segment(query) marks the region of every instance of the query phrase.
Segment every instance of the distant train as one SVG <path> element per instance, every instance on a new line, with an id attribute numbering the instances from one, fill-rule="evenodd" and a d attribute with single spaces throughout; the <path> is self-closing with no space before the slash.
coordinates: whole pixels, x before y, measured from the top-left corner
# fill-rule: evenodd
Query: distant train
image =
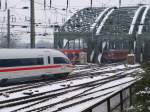
<path id="1" fill-rule="evenodd" d="M 68 58 L 61 52 L 56 50 L 50 49 L 0 49 L 0 82 L 7 82 L 10 80 L 18 80 L 22 79 L 27 80 L 31 78 L 32 77 L 37 77 L 54 76 L 58 77 L 61 76 L 66 76 L 73 71 L 73 66 Z"/>
<path id="2" fill-rule="evenodd" d="M 83 51 L 85 51 L 81 49 L 75 50 L 77 49 L 61 49 L 60 51 L 64 53 L 71 61 L 73 64 L 77 64 L 80 63 L 80 59 L 79 54 Z"/>
<path id="3" fill-rule="evenodd" d="M 102 56 L 102 62 L 105 63 L 111 63 L 116 62 L 123 61 L 127 59 L 127 56 L 129 52 L 129 50 L 125 49 L 110 49 L 108 50 L 104 50 Z M 64 53 L 71 61 L 73 64 L 77 64 L 80 63 L 80 58 L 79 56 L 81 52 L 86 52 L 86 50 L 84 49 L 61 49 L 60 51 Z"/>
<path id="4" fill-rule="evenodd" d="M 108 63 L 115 62 L 123 61 L 127 59 L 127 56 L 129 52 L 127 49 L 112 49 L 108 50 L 105 50 L 103 53 L 102 57 L 102 61 L 107 63 L 108 61 Z"/>

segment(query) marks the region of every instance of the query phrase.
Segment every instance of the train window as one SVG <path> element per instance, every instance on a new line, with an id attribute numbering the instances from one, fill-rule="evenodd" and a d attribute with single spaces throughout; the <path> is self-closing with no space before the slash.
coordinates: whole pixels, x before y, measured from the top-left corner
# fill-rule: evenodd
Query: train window
<path id="1" fill-rule="evenodd" d="M 35 65 L 43 65 L 44 64 L 43 59 L 43 58 L 27 58 L 19 60 L 21 61 L 22 66 Z"/>
<path id="2" fill-rule="evenodd" d="M 0 59 L 0 67 L 7 67 L 20 66 L 24 66 L 37 65 L 43 65 L 44 63 L 43 58 L 25 58 L 21 59 Z"/>
<path id="3" fill-rule="evenodd" d="M 50 64 L 50 56 L 48 56 L 48 64 Z"/>
<path id="4" fill-rule="evenodd" d="M 69 60 L 62 57 L 54 57 L 54 64 L 70 64 L 70 61 Z"/>

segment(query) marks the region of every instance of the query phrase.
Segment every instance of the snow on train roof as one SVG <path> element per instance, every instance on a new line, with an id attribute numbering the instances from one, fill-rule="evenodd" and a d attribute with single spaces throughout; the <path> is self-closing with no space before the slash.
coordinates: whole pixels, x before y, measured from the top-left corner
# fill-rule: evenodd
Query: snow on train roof
<path id="1" fill-rule="evenodd" d="M 52 56 L 63 56 L 63 52 L 62 54 L 60 51 L 53 49 L 0 49 L 0 58 L 2 59 L 13 58 L 28 57 L 41 57 L 45 55 L 46 54 Z"/>

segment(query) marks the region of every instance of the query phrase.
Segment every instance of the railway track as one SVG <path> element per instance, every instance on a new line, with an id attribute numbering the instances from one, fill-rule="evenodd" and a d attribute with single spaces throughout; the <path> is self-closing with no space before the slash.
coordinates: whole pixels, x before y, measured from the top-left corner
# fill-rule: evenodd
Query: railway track
<path id="1" fill-rule="evenodd" d="M 33 83 L 17 85 L 12 87 L 11 86 L 6 88 L 5 87 L 2 89 L 0 89 L 0 95 L 3 95 L 4 93 L 8 93 L 8 94 L 21 91 L 28 89 L 36 88 L 37 87 L 41 87 L 47 85 L 49 85 L 60 82 L 64 82 L 72 80 L 81 79 L 88 77 L 93 77 L 99 75 L 103 75 L 107 73 L 112 73 L 118 71 L 123 71 L 128 69 L 129 70 L 134 68 L 138 68 L 139 66 L 139 65 L 127 68 L 126 67 L 118 68 L 114 66 L 119 65 L 121 64 L 116 63 L 114 64 L 109 64 L 102 67 L 103 66 L 94 65 L 94 67 L 88 66 L 86 68 L 87 68 L 89 69 L 85 69 L 85 68 L 85 66 L 83 70 L 78 70 L 73 72 L 75 73 L 73 73 L 69 76 L 63 79 L 57 79 L 53 80 L 55 79 L 48 81 L 44 81 L 38 82 L 40 81 Z"/>
<path id="2" fill-rule="evenodd" d="M 107 83 L 107 80 L 104 84 L 104 82 L 102 83 L 98 83 L 93 85 L 89 85 L 85 84 L 79 87 L 73 87 L 63 90 L 65 89 L 61 90 L 57 90 L 58 92 L 52 94 L 52 91 L 48 93 L 44 93 L 44 95 L 40 94 L 40 95 L 37 94 L 33 96 L 34 95 L 30 96 L 21 98 L 20 99 L 8 100 L 4 102 L 0 102 L 0 108 L 16 106 L 26 104 L 24 103 L 29 103 L 28 106 L 23 107 L 13 111 L 19 111 L 23 109 L 27 109 L 28 111 L 29 107 L 33 107 L 33 106 L 46 101 L 51 100 L 54 98 L 59 97 L 61 97 L 67 93 L 69 93 L 73 91 L 79 93 L 72 96 L 66 100 L 66 98 L 60 101 L 47 106 L 45 107 L 53 106 L 61 103 L 65 103 L 67 101 L 72 100 L 76 98 L 81 98 L 81 97 L 89 95 L 97 92 L 101 92 L 111 88 L 114 88 L 120 85 L 116 85 L 109 87 L 101 89 L 91 92 L 88 92 L 91 90 L 99 87 L 100 86 L 101 86 L 106 83 Z M 132 81 L 123 82 L 125 83 L 119 84 L 122 85 L 133 81 L 135 80 L 130 80 Z M 41 110 L 41 107 L 40 107 L 35 110 Z M 29 102 L 36 102 L 31 104 Z M 110 93 L 114 91 L 112 91 L 107 92 Z M 102 95 L 104 95 L 108 94 L 106 93 L 104 94 Z M 36 111 L 34 110 L 36 109 L 32 110 L 32 111 Z M 85 89 L 86 86 L 87 89 Z M 84 91 L 83 89 L 84 88 Z M 10 103 L 7 103 L 8 102 Z M 43 106 L 42 107 L 43 109 Z"/>
<path id="3" fill-rule="evenodd" d="M 85 102 L 96 100 L 99 98 L 103 98 L 109 95 L 114 93 L 115 91 L 128 85 L 135 82 L 138 79 L 136 79 L 130 76 L 135 75 L 143 71 L 139 68 L 139 65 L 126 67 L 121 65 L 109 65 L 104 67 L 96 66 L 83 72 L 83 70 L 88 68 L 84 68 L 84 69 L 80 71 L 82 72 L 76 71 L 66 79 L 63 79 L 55 81 L 49 81 L 31 84 L 25 84 L 6 88 L 0 89 L 1 94 L 0 95 L 0 111 L 5 112 L 5 111 L 10 112 L 16 112 L 20 111 L 25 112 L 42 112 L 40 111 L 55 112 L 62 111 L 69 108 L 70 107 L 78 105 Z M 8 97 L 4 96 L 3 97 L 3 93 L 9 94 Z"/>

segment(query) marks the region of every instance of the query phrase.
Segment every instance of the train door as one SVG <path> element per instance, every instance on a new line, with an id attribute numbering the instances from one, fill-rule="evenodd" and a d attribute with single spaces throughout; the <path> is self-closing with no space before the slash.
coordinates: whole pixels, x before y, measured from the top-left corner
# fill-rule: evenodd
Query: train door
<path id="1" fill-rule="evenodd" d="M 52 60 L 49 52 L 45 52 L 45 54 L 44 59 L 45 57 L 44 61 L 45 59 L 45 64 L 47 65 L 52 64 Z"/>
<path id="2" fill-rule="evenodd" d="M 47 60 L 48 64 L 51 64 L 51 60 L 50 56 L 47 56 Z"/>
<path id="3" fill-rule="evenodd" d="M 53 67 L 52 68 L 53 64 L 52 66 L 53 62 L 52 57 L 49 52 L 46 52 L 44 58 L 45 56 L 45 61 L 47 68 L 46 67 L 45 72 L 46 74 L 44 75 L 50 75 L 54 74 L 55 71 Z"/>
<path id="4" fill-rule="evenodd" d="M 47 62 L 49 67 L 48 70 L 48 74 L 55 74 L 55 70 L 56 72 L 55 68 L 51 68 L 52 62 L 53 61 L 51 56 L 49 54 L 47 57 Z"/>

